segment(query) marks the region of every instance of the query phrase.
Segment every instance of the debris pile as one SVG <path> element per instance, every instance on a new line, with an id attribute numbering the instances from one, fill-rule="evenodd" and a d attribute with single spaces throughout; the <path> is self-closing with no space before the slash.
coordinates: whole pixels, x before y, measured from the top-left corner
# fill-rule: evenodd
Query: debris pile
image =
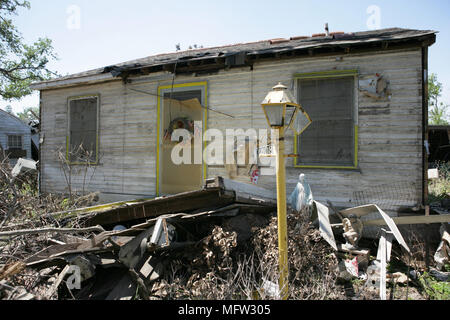
<path id="1" fill-rule="evenodd" d="M 164 298 L 164 282 L 174 284 L 173 277 L 179 271 L 190 275 L 184 284 L 190 291 L 190 295 L 195 294 L 197 288 L 204 286 L 204 277 L 213 272 L 223 275 L 229 274 L 233 264 L 232 253 L 239 243 L 245 243 L 252 236 L 252 228 L 265 225 L 276 204 L 265 191 L 249 185 L 251 194 L 239 189 L 241 185 L 218 179 L 208 181 L 203 189 L 167 197 L 124 203 L 119 203 L 65 211 L 47 215 L 55 223 L 35 228 L 0 231 L 0 238 L 4 240 L 6 245 L 1 247 L 3 281 L 0 290 L 9 298 L 14 298 L 10 290 L 12 279 L 19 283 L 23 272 L 11 274 L 7 255 L 22 263 L 28 272 L 35 272 L 35 278 L 46 279 L 53 283 L 44 295 L 39 295 L 37 288 L 42 282 L 36 279 L 27 289 L 31 294 L 26 298 L 47 299 L 130 299 L 136 297 L 136 292 L 141 299 Z M 13 241 L 14 237 L 23 243 L 19 245 Z M 19 249 L 25 252 L 17 255 Z"/>
<path id="2" fill-rule="evenodd" d="M 289 294 L 291 299 L 340 299 L 345 298 L 336 284 L 338 274 L 336 271 L 338 260 L 334 251 L 321 236 L 319 231 L 309 220 L 309 215 L 307 210 L 299 212 L 290 209 L 287 217 L 288 221 L 288 251 L 290 282 Z M 265 228 L 258 230 L 253 241 L 257 252 L 261 253 L 261 263 L 264 265 L 278 266 L 277 224 L 277 217 L 273 217 L 270 224 Z M 276 276 L 271 280 L 276 283 L 278 278 Z"/>
<path id="3" fill-rule="evenodd" d="M 78 201 L 82 208 L 56 208 L 55 213 L 39 211 L 40 205 L 34 204 L 37 214 L 31 214 L 19 224 L 14 220 L 18 207 L 6 205 L 15 210 L 11 215 L 3 214 L 8 223 L 0 229 L 0 299 L 90 299 L 94 300 L 167 299 L 279 299 L 278 278 L 278 239 L 275 195 L 270 191 L 219 177 L 206 181 L 202 189 L 159 198 L 121 202 L 88 207 L 96 195 L 81 197 Z M 347 283 L 357 280 L 364 282 L 364 288 L 376 288 L 381 298 L 386 298 L 386 283 L 407 285 L 412 277 L 411 270 L 399 273 L 389 270 L 393 238 L 409 253 L 409 248 L 399 231 L 394 220 L 376 205 L 368 205 L 337 211 L 330 202 L 327 206 L 311 199 L 300 211 L 290 208 L 287 215 L 289 271 L 289 298 L 294 299 L 345 299 L 351 297 L 339 281 Z M 358 244 L 362 227 L 354 227 L 367 212 L 379 212 L 381 220 L 364 221 L 363 225 L 375 223 L 389 226 L 382 231 L 376 258 L 371 256 L 369 248 L 360 248 Z M 442 268 L 448 264 L 448 233 L 442 232 Z M 330 224 L 330 215 L 341 220 L 340 224 Z M 444 277 L 446 272 L 440 271 L 432 277 Z M 417 272 L 417 282 L 424 278 Z M 340 235 L 336 228 L 343 229 Z M 350 231 L 357 234 L 346 235 Z"/>

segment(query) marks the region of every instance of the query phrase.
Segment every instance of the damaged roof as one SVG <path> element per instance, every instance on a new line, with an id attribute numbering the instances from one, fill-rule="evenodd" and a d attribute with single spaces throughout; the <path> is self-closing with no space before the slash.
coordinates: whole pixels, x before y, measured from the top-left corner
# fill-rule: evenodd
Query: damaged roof
<path id="1" fill-rule="evenodd" d="M 428 46 L 434 43 L 437 31 L 429 30 L 419 30 L 396 28 L 378 30 L 351 33 L 337 32 L 331 32 L 328 36 L 324 34 L 315 34 L 309 37 L 299 36 L 287 39 L 281 38 L 214 47 L 160 54 L 121 63 L 32 84 L 31 88 L 40 90 L 54 87 L 72 85 L 89 82 L 110 80 L 119 77 L 125 79 L 133 75 L 142 75 L 162 71 L 179 73 L 209 73 L 223 69 L 242 66 L 252 66 L 255 59 L 278 58 L 325 53 L 339 54 L 350 53 L 350 48 L 373 49 L 387 49 L 396 45 L 412 45 Z"/>

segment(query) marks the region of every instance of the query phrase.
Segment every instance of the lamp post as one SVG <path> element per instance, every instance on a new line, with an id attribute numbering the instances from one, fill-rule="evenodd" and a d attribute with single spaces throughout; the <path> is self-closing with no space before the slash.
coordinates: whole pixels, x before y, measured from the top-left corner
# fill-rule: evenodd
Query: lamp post
<path id="1" fill-rule="evenodd" d="M 285 155 L 284 153 L 285 149 L 284 138 L 285 129 L 289 127 L 297 134 L 302 133 L 311 122 L 310 118 L 300 105 L 296 101 L 287 89 L 287 87 L 279 83 L 267 95 L 261 104 L 268 123 L 271 128 L 278 130 L 278 138 L 276 152 L 276 172 L 277 194 L 277 209 L 278 231 L 279 267 L 280 278 L 279 281 L 280 297 L 284 300 L 288 298 L 288 279 L 289 275 L 288 260 L 287 226 L 286 203 Z"/>

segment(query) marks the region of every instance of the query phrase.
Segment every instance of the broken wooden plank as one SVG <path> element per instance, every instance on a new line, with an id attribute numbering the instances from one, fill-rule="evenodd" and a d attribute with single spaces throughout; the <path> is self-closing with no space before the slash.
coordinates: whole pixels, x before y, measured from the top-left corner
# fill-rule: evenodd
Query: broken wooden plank
<path id="1" fill-rule="evenodd" d="M 354 255 L 368 255 L 370 251 L 369 250 L 369 249 L 360 248 L 358 249 L 352 249 L 346 248 L 343 244 L 339 244 L 338 247 L 339 251 L 340 251 L 353 254 Z"/>
<path id="2" fill-rule="evenodd" d="M 70 268 L 70 266 L 68 265 L 66 265 L 59 275 L 55 281 L 52 286 L 45 295 L 46 299 L 51 299 L 56 292 L 60 284 L 63 280 Z"/>
<path id="3" fill-rule="evenodd" d="M 450 213 L 445 215 L 430 215 L 428 216 L 422 215 L 411 216 L 395 217 L 390 218 L 398 225 L 411 224 L 425 224 L 442 223 L 446 223 L 444 222 L 450 223 Z M 383 219 L 376 219 L 364 221 L 364 225 L 379 226 L 386 225 L 386 221 Z"/>
<path id="4" fill-rule="evenodd" d="M 201 218 L 218 217 L 229 217 L 236 216 L 239 212 L 240 208 L 236 208 L 232 209 L 216 211 L 215 210 L 194 214 L 189 214 L 181 216 L 180 218 L 184 220 L 191 219 Z"/>
<path id="5" fill-rule="evenodd" d="M 254 198 L 264 199 L 271 200 L 276 200 L 276 190 L 271 190 L 265 189 L 254 185 L 240 182 L 234 180 L 228 179 L 219 176 L 215 178 L 214 183 L 205 185 L 206 188 L 214 187 L 218 187 L 224 190 L 229 191 L 234 191 L 238 195 L 242 197 L 247 196 Z"/>
<path id="6" fill-rule="evenodd" d="M 151 218 L 160 216 L 166 214 L 185 212 L 207 207 L 220 206 L 224 206 L 234 202 L 234 194 L 226 193 L 222 192 L 219 188 L 213 188 L 181 193 L 169 196 L 157 198 L 151 200 L 133 204 L 125 207 L 116 208 L 109 211 L 99 213 L 94 216 L 89 218 L 86 222 L 87 226 L 98 225 L 112 225 L 120 222 L 129 221 L 145 218 Z"/>
<path id="7" fill-rule="evenodd" d="M 163 230 L 163 223 L 165 220 L 161 218 L 159 218 L 156 222 L 154 226 L 152 235 L 151 236 L 149 244 L 153 245 L 157 245 L 159 242 L 160 237 Z"/>
<path id="8" fill-rule="evenodd" d="M 353 214 L 357 216 L 359 218 L 370 213 L 376 212 L 377 210 L 374 204 L 368 204 L 366 205 L 365 205 L 349 208 L 342 210 L 338 211 L 345 217 L 348 217 L 349 214 Z"/>
<path id="9" fill-rule="evenodd" d="M 0 232 L 0 237 L 10 236 L 25 235 L 44 233 L 48 232 L 67 233 L 76 233 L 97 232 L 101 232 L 105 231 L 102 226 L 96 225 L 98 226 L 93 226 L 85 228 L 60 228 L 52 227 L 32 229 L 24 229 L 20 230 L 4 231 Z"/>
<path id="10" fill-rule="evenodd" d="M 382 233 L 384 233 L 386 250 L 385 254 L 386 260 L 388 263 L 390 260 L 391 253 L 392 247 L 392 241 L 394 237 L 393 233 L 389 231 L 382 229 Z M 377 260 L 381 261 L 382 255 L 383 255 L 382 250 L 382 248 L 379 244 L 377 254 Z"/>
<path id="11" fill-rule="evenodd" d="M 37 261 L 41 261 L 47 259 L 52 256 L 65 251 L 77 249 L 79 245 L 78 243 L 70 243 L 72 244 L 56 245 L 52 245 L 40 251 L 29 257 L 24 261 L 28 265 L 32 263 Z"/>
<path id="12" fill-rule="evenodd" d="M 52 266 L 64 264 L 67 262 L 64 258 L 65 255 L 78 254 L 90 253 L 94 253 L 99 254 L 105 252 L 109 252 L 113 250 L 112 246 L 108 248 L 93 248 L 85 249 L 77 250 L 79 249 L 63 251 L 56 254 L 39 259 L 30 261 L 27 260 L 26 263 L 27 267 L 31 267 L 40 269 Z"/>
<path id="13" fill-rule="evenodd" d="M 6 264 L 8 265 L 3 266 L 3 268 L 0 268 L 0 280 L 5 279 L 14 275 L 21 272 L 25 267 L 26 266 L 25 263 L 21 262 L 22 261 L 18 261 L 11 264 Z"/>

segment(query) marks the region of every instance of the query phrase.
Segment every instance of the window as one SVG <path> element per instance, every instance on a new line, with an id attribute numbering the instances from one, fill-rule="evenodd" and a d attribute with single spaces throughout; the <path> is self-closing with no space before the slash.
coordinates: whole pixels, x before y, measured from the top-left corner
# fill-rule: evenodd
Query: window
<path id="1" fill-rule="evenodd" d="M 357 128 L 355 124 L 355 81 L 356 71 L 338 72 L 320 73 L 305 75 L 297 75 L 298 95 L 298 100 L 312 119 L 311 125 L 300 135 L 296 137 L 296 152 L 299 156 L 296 160 L 296 166 L 304 167 L 343 168 L 356 168 L 357 164 Z"/>
<path id="2" fill-rule="evenodd" d="M 98 114 L 99 96 L 85 96 L 79 97 L 69 98 L 68 103 L 69 125 L 68 131 L 67 159 L 73 163 L 97 163 L 98 159 Z"/>
<path id="3" fill-rule="evenodd" d="M 22 140 L 22 135 L 8 135 L 8 149 L 22 149 L 23 145 Z"/>

